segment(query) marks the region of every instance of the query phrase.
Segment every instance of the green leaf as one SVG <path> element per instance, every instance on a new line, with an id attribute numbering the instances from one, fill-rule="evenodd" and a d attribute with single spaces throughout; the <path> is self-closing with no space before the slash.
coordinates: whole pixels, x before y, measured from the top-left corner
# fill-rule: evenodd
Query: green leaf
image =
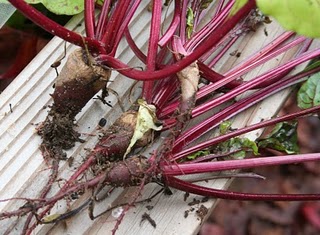
<path id="1" fill-rule="evenodd" d="M 226 121 L 222 122 L 219 126 L 219 130 L 220 134 L 223 134 L 221 135 L 225 134 L 230 130 L 231 126 L 232 123 L 229 121 Z"/>
<path id="2" fill-rule="evenodd" d="M 244 158 L 246 156 L 246 152 L 251 151 L 255 154 L 253 155 L 258 155 L 258 147 L 255 142 L 250 140 L 247 138 L 241 138 L 238 137 L 230 139 L 228 144 L 229 146 L 229 150 L 230 152 L 233 151 L 241 150 L 242 148 L 242 151 L 240 151 L 231 155 L 233 158 L 240 159 Z"/>
<path id="3" fill-rule="evenodd" d="M 42 0 L 26 0 L 24 1 L 30 4 L 36 4 L 41 3 L 44 1 Z"/>
<path id="4" fill-rule="evenodd" d="M 258 148 L 258 147 L 255 142 L 250 140 L 251 139 L 245 138 L 236 137 L 228 140 L 217 145 L 216 150 L 218 152 L 224 154 L 231 152 L 237 152 L 230 155 L 230 156 L 237 159 L 241 159 L 245 157 L 247 152 L 253 152 L 254 155 L 259 155 Z M 223 121 L 219 126 L 219 131 L 221 135 L 225 134 L 230 131 L 232 122 L 228 121 Z"/>
<path id="5" fill-rule="evenodd" d="M 269 148 L 273 149 L 290 154 L 298 153 L 299 151 L 298 141 L 297 134 L 297 122 L 287 123 L 289 122 L 283 122 L 277 124 L 270 134 L 266 136 L 266 138 L 261 139 L 256 142 L 258 142 L 258 146 L 264 148 Z"/>
<path id="6" fill-rule="evenodd" d="M 32 4 L 37 4 L 42 2 L 44 0 L 23 0 L 27 3 Z M 0 0 L 0 3 L 5 3 L 10 4 L 8 0 Z"/>
<path id="7" fill-rule="evenodd" d="M 253 150 L 251 151 L 255 154 L 253 155 L 259 155 L 258 148 L 258 147 L 255 142 L 250 140 L 251 139 L 246 138 L 242 138 L 241 140 L 241 144 L 243 148 L 247 148 L 251 150 Z"/>
<path id="8" fill-rule="evenodd" d="M 305 71 L 303 72 L 309 71 L 316 68 L 320 66 L 320 62 L 319 58 L 315 58 L 311 60 L 303 71 Z"/>
<path id="9" fill-rule="evenodd" d="M 230 155 L 230 156 L 237 159 L 241 159 L 245 157 L 248 152 L 253 152 L 254 155 L 259 155 L 258 148 L 258 147 L 255 142 L 250 140 L 251 139 L 246 138 L 234 137 L 236 138 L 232 138 L 229 140 L 219 144 L 216 148 L 216 152 L 217 151 L 223 154 L 231 152 L 239 151 Z"/>
<path id="10" fill-rule="evenodd" d="M 259 8 L 264 14 L 273 16 L 282 26 L 288 30 L 291 30 L 303 35 L 314 38 L 320 37 L 320 2 L 317 0 L 280 0 L 257 0 L 257 4 Z"/>
<path id="11" fill-rule="evenodd" d="M 24 1 L 30 4 L 36 4 L 41 3 L 50 11 L 58 15 L 74 15 L 79 13 L 83 11 L 84 9 L 84 1 L 82 0 L 26 0 Z M 8 1 L 2 0 L 0 0 L 0 3 L 8 3 Z"/>
<path id="12" fill-rule="evenodd" d="M 192 154 L 187 156 L 188 161 L 189 160 L 193 160 L 197 158 L 202 156 L 209 155 L 210 153 L 210 151 L 208 150 L 201 150 L 199 151 L 198 151 Z"/>
<path id="13" fill-rule="evenodd" d="M 230 16 L 232 16 L 236 14 L 248 1 L 249 0 L 236 0 L 230 11 L 229 17 Z"/>
<path id="14" fill-rule="evenodd" d="M 103 5 L 104 1 L 105 0 L 96 0 L 96 4 L 100 5 L 101 7 Z"/>
<path id="15" fill-rule="evenodd" d="M 41 3 L 50 11 L 56 14 L 61 15 L 74 15 L 79 13 L 83 11 L 84 9 L 84 1 L 82 0 L 54 0 L 56 1 L 48 0 L 42 0 Z"/>
<path id="16" fill-rule="evenodd" d="M 190 38 L 193 31 L 193 27 L 194 25 L 193 26 L 194 20 L 194 14 L 191 8 L 189 7 L 188 6 L 187 13 L 187 37 Z"/>
<path id="17" fill-rule="evenodd" d="M 307 81 L 303 83 L 299 90 L 297 94 L 297 98 L 298 106 L 303 109 L 311 108 L 311 107 L 315 106 L 320 105 L 320 73 L 317 73 L 310 76 Z"/>

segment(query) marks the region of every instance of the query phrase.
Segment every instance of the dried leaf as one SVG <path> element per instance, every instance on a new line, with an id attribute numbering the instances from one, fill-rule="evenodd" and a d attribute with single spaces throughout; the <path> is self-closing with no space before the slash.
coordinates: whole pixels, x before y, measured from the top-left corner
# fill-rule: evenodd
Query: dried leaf
<path id="1" fill-rule="evenodd" d="M 131 149 L 138 140 L 142 138 L 145 133 L 152 129 L 153 130 L 159 131 L 163 128 L 155 123 L 158 123 L 155 113 L 156 110 L 154 105 L 150 105 L 145 102 L 144 100 L 140 99 L 139 98 L 138 103 L 140 106 L 138 111 L 137 120 L 133 136 L 128 147 L 124 156 L 124 158 L 125 158 L 127 154 L 131 151 Z"/>

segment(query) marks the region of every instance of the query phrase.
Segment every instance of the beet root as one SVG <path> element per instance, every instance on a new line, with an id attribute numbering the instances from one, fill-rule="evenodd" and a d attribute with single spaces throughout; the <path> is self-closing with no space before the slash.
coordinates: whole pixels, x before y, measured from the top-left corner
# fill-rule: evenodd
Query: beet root
<path id="1" fill-rule="evenodd" d="M 137 186 L 141 185 L 142 181 L 144 181 L 144 184 L 149 183 L 152 179 L 152 177 L 147 175 L 146 173 L 150 166 L 148 159 L 142 156 L 135 156 L 126 160 L 117 162 L 112 164 L 108 171 L 107 169 L 105 182 L 115 187 Z"/>
<path id="2" fill-rule="evenodd" d="M 101 170 L 104 171 L 109 167 L 109 163 L 112 162 L 122 161 L 125 153 L 132 139 L 137 120 L 138 113 L 133 110 L 129 110 L 121 115 L 114 123 L 114 124 L 104 131 L 103 135 L 93 150 L 91 155 L 94 155 L 95 159 L 95 164 L 93 164 L 91 168 L 97 175 Z M 146 146 L 151 140 L 152 133 L 151 131 L 146 133 L 142 138 L 137 141 L 132 149 Z"/>
<path id="3" fill-rule="evenodd" d="M 67 61 L 60 73 L 55 84 L 55 90 L 52 95 L 54 102 L 45 121 L 38 128 L 38 134 L 42 137 L 43 141 L 40 148 L 42 151 L 45 157 L 52 157 L 62 159 L 66 158 L 63 151 L 72 148 L 76 141 L 81 141 L 80 136 L 81 135 L 74 130 L 75 124 L 74 125 L 75 117 L 92 97 L 100 90 L 105 87 L 111 74 L 111 70 L 106 70 L 93 64 L 94 59 L 91 56 L 86 54 L 83 50 L 77 49 L 69 56 Z"/>

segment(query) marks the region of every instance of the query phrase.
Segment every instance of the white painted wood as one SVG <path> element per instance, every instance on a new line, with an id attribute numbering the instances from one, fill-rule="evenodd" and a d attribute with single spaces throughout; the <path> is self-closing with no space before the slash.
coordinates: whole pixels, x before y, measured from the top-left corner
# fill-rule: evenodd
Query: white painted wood
<path id="1" fill-rule="evenodd" d="M 45 185 L 49 172 L 38 148 L 41 141 L 39 136 L 35 134 L 35 124 L 44 120 L 48 110 L 45 106 L 50 105 L 52 101 L 49 94 L 53 92 L 52 86 L 56 76 L 55 71 L 49 67 L 53 62 L 63 54 L 63 41 L 55 37 L 37 56 L 0 96 L 0 199 L 16 197 L 23 197 L 36 198 L 40 189 Z M 130 208 L 117 231 L 117 234 L 137 234 L 141 235 L 160 234 L 196 234 L 200 228 L 201 222 L 196 215 L 195 211 L 191 212 L 188 217 L 184 218 L 184 212 L 192 207 L 187 204 L 195 198 L 199 199 L 203 197 L 192 195 L 184 202 L 184 193 L 173 190 L 173 196 L 160 195 L 148 203 L 138 204 Z M 78 131 L 82 133 L 90 133 L 90 135 L 83 134 L 82 137 L 87 141 L 83 144 L 78 144 L 72 150 L 68 151 L 68 156 L 74 157 L 76 164 L 79 164 L 86 153 L 85 149 L 93 146 L 97 142 L 98 124 L 100 118 L 105 117 L 110 125 L 121 113 L 117 99 L 111 95 L 110 100 L 115 107 L 111 109 L 96 100 L 91 100 L 77 117 L 79 127 Z M 55 225 L 42 225 L 35 230 L 34 234 L 110 234 L 115 225 L 116 219 L 108 213 L 91 222 L 85 210 L 72 218 Z M 235 118 L 233 123 L 234 127 L 240 127 L 258 122 L 262 119 L 267 119 L 275 114 L 288 94 L 288 89 L 275 95 Z M 240 59 L 250 55 L 269 42 L 283 30 L 275 23 L 267 25 L 269 36 L 265 36 L 261 27 L 255 34 L 249 34 L 238 43 L 237 47 L 242 53 Z M 138 189 L 117 189 L 107 198 L 96 205 L 96 214 L 111 206 L 126 202 L 136 194 Z M 148 27 L 141 24 L 141 22 L 150 22 L 150 14 L 145 10 L 148 0 L 144 2 L 137 15 L 138 19 L 133 22 L 134 26 L 133 37 L 139 38 L 139 46 L 146 48 L 146 38 Z M 128 108 L 130 104 L 128 100 L 130 89 L 134 82 L 114 72 L 112 77 L 113 81 L 110 86 L 119 93 L 123 103 Z M 126 43 L 122 41 L 118 56 L 121 60 L 137 66 L 139 62 L 127 48 Z M 23 217 L 16 225 L 14 218 L 0 222 L 0 234 L 4 233 L 10 226 L 16 226 L 10 234 L 19 234 L 23 225 Z M 249 73 L 247 77 L 253 77 L 274 66 L 283 59 L 287 59 L 294 52 L 289 52 Z M 0 202 L 0 211 L 9 211 L 19 208 L 24 202 L 15 200 Z M 224 72 L 236 63 L 236 59 L 227 55 L 219 63 L 216 69 Z M 202 184 L 219 189 L 227 189 L 231 181 L 226 179 L 219 179 Z M 143 189 L 141 198 L 147 198 L 161 188 L 156 185 L 148 185 Z M 84 26 L 77 26 L 82 20 L 82 16 L 77 16 L 68 24 L 69 28 L 82 32 Z M 66 178 L 75 169 L 62 162 L 60 178 Z M 141 222 L 141 217 L 146 211 L 153 218 L 158 226 L 154 229 L 148 221 Z M 208 216 L 216 204 L 216 199 L 212 199 L 202 204 L 209 208 Z M 52 210 L 61 213 L 66 211 L 66 203 L 62 202 Z M 87 192 L 71 206 L 76 209 L 88 195 Z M 247 137 L 254 139 L 261 134 L 261 130 L 247 134 Z M 137 98 L 141 89 L 136 85 L 134 94 L 130 94 L 133 98 Z M 145 205 L 153 205 L 153 210 L 147 210 Z M 75 47 L 68 44 L 68 53 Z M 9 105 L 11 105 L 13 111 L 11 114 Z M 200 205 L 193 206 L 196 210 Z M 57 186 L 53 189 L 57 190 Z"/>

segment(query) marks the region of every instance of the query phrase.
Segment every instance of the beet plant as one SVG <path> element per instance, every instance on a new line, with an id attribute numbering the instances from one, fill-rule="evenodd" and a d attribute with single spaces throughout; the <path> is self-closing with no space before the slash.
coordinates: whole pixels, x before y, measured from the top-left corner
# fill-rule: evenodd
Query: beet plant
<path id="1" fill-rule="evenodd" d="M 75 7 L 79 10 L 84 9 L 86 37 L 75 33 L 47 18 L 22 0 L 10 0 L 8 1 L 31 20 L 52 34 L 80 47 L 69 56 L 55 83 L 55 89 L 52 95 L 53 103 L 46 119 L 37 129 L 43 141 L 40 148 L 47 163 L 52 169 L 47 185 L 36 199 L 25 198 L 26 205 L 14 211 L 1 212 L 0 219 L 27 216 L 22 234 L 31 234 L 38 224 L 55 223 L 70 217 L 93 203 L 94 198 L 90 198 L 80 207 L 65 213 L 49 215 L 51 210 L 59 201 L 85 190 L 92 190 L 94 196 L 105 186 L 120 187 L 140 186 L 141 191 L 147 183 L 157 183 L 166 188 L 171 187 L 187 192 L 205 196 L 237 200 L 320 200 L 319 191 L 312 194 L 253 194 L 245 192 L 234 192 L 205 187 L 178 177 L 184 175 L 243 169 L 248 168 L 315 161 L 320 159 L 320 153 L 306 154 L 299 154 L 296 148 L 289 148 L 287 144 L 288 139 L 277 133 L 293 133 L 296 127 L 289 122 L 319 112 L 317 86 L 318 82 L 314 77 L 318 76 L 320 69 L 315 59 L 320 55 L 320 49 L 310 49 L 312 40 L 287 31 L 238 65 L 223 74 L 215 71 L 214 66 L 235 42 L 249 32 L 255 31 L 260 25 L 269 23 L 271 19 L 257 10 L 255 1 L 175 1 L 163 3 L 157 0 L 151 2 L 151 19 L 147 53 L 145 54 L 130 35 L 130 23 L 141 1 L 98 1 L 88 0 Z M 141 97 L 133 107 L 126 111 L 108 128 L 84 161 L 57 191 L 47 196 L 57 179 L 60 162 L 68 158 L 64 151 L 73 147 L 76 141 L 82 141 L 76 130 L 75 121 L 76 116 L 91 98 L 103 89 L 101 100 L 104 100 L 111 72 L 118 72 L 127 77 L 143 82 Z M 261 101 L 282 90 L 307 80 L 309 75 L 313 80 L 304 84 L 298 96 L 305 102 L 313 104 L 298 112 L 278 117 L 232 131 L 227 121 Z M 259 75 L 248 81 L 241 81 L 241 76 L 282 53 L 299 45 L 298 51 L 290 60 Z M 117 59 L 116 53 L 120 42 L 124 38 L 131 49 L 144 64 L 144 68 L 130 66 Z M 277 128 L 266 138 L 255 142 L 240 136 L 246 133 L 277 124 Z M 161 14 L 170 2 L 174 9 L 170 24 L 162 34 Z M 151 157 L 146 157 L 139 150 L 148 145 L 152 145 L 162 133 L 166 133 L 161 145 L 155 149 Z M 263 156 L 261 149 L 275 147 L 279 151 L 290 153 L 284 156 Z M 217 109 L 214 114 L 191 126 L 187 124 Z M 218 135 L 203 141 L 202 137 L 219 127 Z M 299 65 L 312 60 L 305 69 L 296 69 Z M 115 233 L 126 211 L 123 211 L 113 232 Z M 209 19 L 203 24 L 202 19 L 209 14 Z M 252 92 L 242 98 L 238 97 L 248 91 Z M 89 172 L 93 173 L 90 178 L 83 179 L 84 175 L 88 176 Z M 89 213 L 92 219 L 96 218 L 93 213 Z M 130 205 L 135 205 L 136 197 Z M 256 1 L 260 7 L 262 1 Z M 297 143 L 290 142 L 291 146 Z"/>

